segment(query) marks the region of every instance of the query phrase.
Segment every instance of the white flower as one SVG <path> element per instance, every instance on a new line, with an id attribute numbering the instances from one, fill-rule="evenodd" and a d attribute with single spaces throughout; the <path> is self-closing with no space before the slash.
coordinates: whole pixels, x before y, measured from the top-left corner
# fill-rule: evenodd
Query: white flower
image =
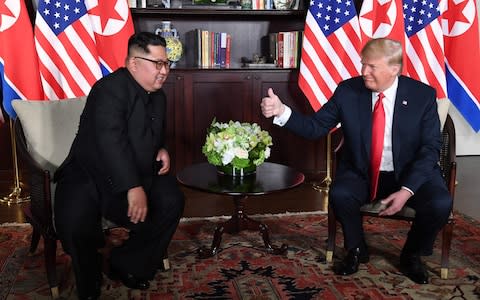
<path id="1" fill-rule="evenodd" d="M 234 150 L 233 152 L 230 148 L 223 153 L 222 160 L 222 164 L 225 165 L 229 164 L 233 159 L 235 157 Z"/>
<path id="2" fill-rule="evenodd" d="M 271 151 L 270 147 L 266 147 L 265 152 L 265 159 L 269 158 L 270 157 L 270 153 Z"/>
<path id="3" fill-rule="evenodd" d="M 202 147 L 202 151 L 206 156 L 210 163 L 217 166 L 222 166 L 230 164 L 239 169 L 251 166 L 257 166 L 264 162 L 266 158 L 270 157 L 270 147 L 272 144 L 272 139 L 268 132 L 263 130 L 255 123 L 251 124 L 231 121 L 228 123 L 219 123 L 214 119 L 209 129 L 204 146 Z"/>
<path id="4" fill-rule="evenodd" d="M 248 151 L 239 147 L 235 147 L 233 150 L 235 156 L 239 158 L 246 159 L 248 159 Z"/>

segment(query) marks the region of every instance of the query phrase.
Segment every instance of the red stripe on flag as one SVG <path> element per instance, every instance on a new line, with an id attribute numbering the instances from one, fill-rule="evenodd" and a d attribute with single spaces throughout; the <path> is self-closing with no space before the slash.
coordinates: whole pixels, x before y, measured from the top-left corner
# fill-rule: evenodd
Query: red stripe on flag
<path id="1" fill-rule="evenodd" d="M 445 72 L 443 59 L 443 52 L 442 47 L 438 43 L 434 36 L 430 26 L 424 28 L 428 42 L 427 44 L 434 55 L 431 55 L 430 51 L 426 51 L 418 35 L 418 34 L 411 36 L 409 40 L 420 61 L 420 63 L 423 68 L 423 74 L 419 74 L 415 69 L 415 66 L 418 62 L 411 61 L 409 56 L 408 71 L 411 77 L 425 82 L 436 89 L 438 98 L 442 98 L 446 97 L 445 85 L 445 81 L 443 81 L 443 86 L 435 74 L 433 69 L 441 67 L 441 70 L 436 70 L 441 72 L 442 79 L 444 80 Z M 426 82 L 424 78 L 426 78 Z"/>
<path id="2" fill-rule="evenodd" d="M 65 96 L 62 88 L 59 82 L 58 83 L 53 74 L 43 63 L 41 57 L 39 60 L 39 65 L 40 73 L 44 81 L 48 82 L 53 91 L 58 97 L 62 98 Z M 37 46 L 45 50 L 44 44 L 50 45 L 43 34 L 40 30 L 35 30 L 35 37 Z M 44 90 L 47 99 L 51 99 L 50 94 L 49 96 L 48 91 L 45 87 Z"/>
<path id="3" fill-rule="evenodd" d="M 25 3 L 27 1 L 2 1 L 0 5 L 0 75 L 0 97 L 2 101 L 1 105 L 5 111 L 12 119 L 17 116 L 11 104 L 12 100 L 17 99 L 43 100 L 43 95 L 38 66 L 38 58 L 35 48 L 32 28 Z M 3 114 L 0 109 L 0 117 L 3 121 Z"/>
<path id="4" fill-rule="evenodd" d="M 75 64 L 78 69 L 91 87 L 97 80 L 96 76 L 92 72 L 92 68 L 98 69 L 98 59 L 95 59 L 97 65 L 93 66 L 89 66 L 83 58 L 86 55 L 90 55 L 95 58 L 97 57 L 95 48 L 95 44 L 91 41 L 89 37 L 85 38 L 81 36 L 80 37 L 84 46 L 89 49 L 90 53 L 89 54 L 84 54 L 77 52 L 80 48 L 79 45 L 74 45 L 71 40 L 67 37 L 65 33 L 61 33 L 58 37 L 64 47 L 70 58 Z M 82 26 L 74 26 L 75 27 L 84 27 Z"/>
<path id="5" fill-rule="evenodd" d="M 323 101 L 321 99 L 327 100 L 333 93 L 333 90 L 329 89 L 328 86 L 324 80 L 323 77 L 319 72 L 314 63 L 311 59 L 306 53 L 302 53 L 302 61 L 307 69 L 311 74 L 315 82 L 318 86 L 322 95 L 315 95 L 311 86 L 303 75 L 304 74 L 300 73 L 301 78 L 306 81 L 304 86 L 300 85 L 300 86 L 307 97 L 307 98 L 311 104 L 313 103 L 312 107 L 317 111 L 321 106 Z M 302 87 L 308 87 L 309 92 L 307 93 Z M 315 108 L 319 105 L 317 109 Z"/>
<path id="6" fill-rule="evenodd" d="M 302 50 L 302 63 L 298 82 L 299 86 L 309 101 L 314 110 L 320 109 L 323 103 L 331 97 L 338 83 L 353 76 L 359 75 L 358 65 L 359 65 L 358 47 L 360 44 L 360 38 L 355 31 L 350 21 L 346 23 L 334 33 L 329 34 L 328 37 L 323 38 L 329 43 L 326 45 L 323 39 L 319 39 L 313 31 L 311 26 L 317 27 L 312 18 L 308 17 L 305 25 L 304 42 L 308 41 L 318 57 L 319 63 L 307 52 L 306 45 Z M 344 35 L 349 38 L 351 45 L 345 42 L 342 37 Z M 352 47 L 351 52 L 347 52 L 347 47 Z M 356 57 L 351 57 L 349 53 L 354 53 Z M 330 54 L 333 48 L 335 55 Z"/>
<path id="7" fill-rule="evenodd" d="M 341 78 L 330 58 L 327 54 L 317 38 L 314 35 L 309 26 L 304 30 L 309 33 L 306 36 L 308 40 L 314 49 L 320 60 L 323 64 L 327 70 L 330 70 L 329 74 L 334 80 L 338 82 Z M 316 68 L 313 62 L 310 57 L 310 61 L 307 66 L 311 73 L 314 74 L 314 77 L 318 83 L 322 75 L 318 73 Z M 326 84 L 323 81 L 322 84 Z"/>
<path id="8" fill-rule="evenodd" d="M 62 56 L 59 56 L 57 52 L 50 42 L 46 39 L 44 35 L 40 35 L 38 30 L 36 33 L 36 37 L 39 44 L 44 50 L 58 69 L 61 74 L 53 74 L 56 75 L 62 75 L 70 87 L 74 95 L 67 95 L 62 87 L 58 94 L 56 91 L 56 94 L 60 97 L 65 97 L 80 96 L 84 95 L 81 89 L 76 82 L 70 71 L 63 60 Z M 46 66 L 42 60 L 40 62 L 40 69 L 47 69 L 50 73 L 52 71 L 47 64 Z M 54 81 L 47 81 L 52 87 L 57 77 L 53 76 L 49 79 Z M 60 81 L 58 84 L 63 85 Z"/>
<path id="9" fill-rule="evenodd" d="M 315 94 L 311 88 L 311 86 L 305 78 L 300 74 L 299 76 L 298 83 L 305 96 L 307 97 L 311 106 L 314 111 L 318 111 L 321 107 L 322 106 Z"/>
<path id="10" fill-rule="evenodd" d="M 351 56 L 348 55 L 348 52 L 344 51 L 340 51 L 337 53 L 340 57 L 343 65 L 351 76 L 355 76 L 359 74 L 359 70 L 358 70 L 356 65 Z M 358 51 L 361 41 L 359 36 L 355 34 L 355 31 L 350 22 L 348 22 L 339 30 L 343 30 L 348 37 L 352 45 L 357 45 L 357 49 L 352 49 L 352 51 Z M 345 49 L 344 44 L 345 41 L 338 40 L 338 38 L 336 35 L 332 35 L 327 38 L 334 49 Z M 344 80 L 349 78 L 341 77 L 339 81 Z M 335 39 L 332 38 L 335 36 Z"/>

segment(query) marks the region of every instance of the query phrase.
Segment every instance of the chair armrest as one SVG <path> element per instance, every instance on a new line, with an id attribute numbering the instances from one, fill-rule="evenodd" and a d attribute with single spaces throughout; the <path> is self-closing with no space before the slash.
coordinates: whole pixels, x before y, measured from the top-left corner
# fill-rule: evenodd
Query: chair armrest
<path id="1" fill-rule="evenodd" d="M 18 117 L 14 122 L 14 125 L 16 140 L 17 151 L 20 156 L 22 160 L 26 165 L 30 172 L 46 174 L 44 173 L 51 173 L 42 167 L 37 161 L 35 161 L 29 152 L 25 137 L 23 133 L 23 129 L 20 121 Z"/>
<path id="2" fill-rule="evenodd" d="M 29 153 L 22 127 L 20 120 L 17 118 L 14 123 L 14 128 L 16 139 L 16 149 L 22 162 L 24 163 L 28 171 L 29 175 L 30 205 L 24 209 L 24 213 L 25 213 L 29 222 L 34 223 L 42 228 L 45 233 L 54 236 L 52 201 L 51 184 L 51 176 L 50 171 L 43 168 L 33 158 Z"/>

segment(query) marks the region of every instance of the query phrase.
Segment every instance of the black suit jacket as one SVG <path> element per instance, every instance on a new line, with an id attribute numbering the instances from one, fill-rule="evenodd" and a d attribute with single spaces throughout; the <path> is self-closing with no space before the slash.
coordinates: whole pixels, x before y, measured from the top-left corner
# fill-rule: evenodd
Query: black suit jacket
<path id="1" fill-rule="evenodd" d="M 430 180 L 442 181 L 438 165 L 441 141 L 440 123 L 437 108 L 435 90 L 429 86 L 404 76 L 400 75 L 394 108 L 392 130 L 392 146 L 395 177 L 400 185 L 407 187 L 415 193 L 423 183 Z M 305 137 L 314 139 L 325 135 L 340 122 L 344 136 L 344 142 L 341 159 L 336 170 L 336 176 L 355 176 L 369 182 L 369 169 L 372 121 L 372 91 L 366 88 L 361 77 L 356 77 L 340 83 L 329 101 L 317 112 L 309 117 L 293 112 L 285 126 L 296 133 Z"/>
<path id="2" fill-rule="evenodd" d="M 148 190 L 157 171 L 155 160 L 158 150 L 164 146 L 164 124 L 166 109 L 166 97 L 162 90 L 148 94 L 133 78 L 126 68 L 122 68 L 101 79 L 93 86 L 80 119 L 79 129 L 72 146 L 68 157 L 56 173 L 56 180 L 60 179 L 66 168 L 80 168 L 78 172 L 84 171 L 89 179 L 93 179 L 103 198 L 116 198 L 120 193 L 125 192 L 132 187 L 141 186 Z"/>

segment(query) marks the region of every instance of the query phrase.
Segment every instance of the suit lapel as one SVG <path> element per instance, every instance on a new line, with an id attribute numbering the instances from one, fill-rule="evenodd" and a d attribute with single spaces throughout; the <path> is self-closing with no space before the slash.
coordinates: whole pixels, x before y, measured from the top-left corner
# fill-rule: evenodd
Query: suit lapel
<path id="1" fill-rule="evenodd" d="M 398 158 L 398 153 L 401 153 L 401 144 L 399 134 L 399 130 L 403 122 L 408 119 L 408 90 L 405 85 L 401 75 L 399 78 L 394 108 L 392 126 L 392 151 L 394 165 Z"/>
<path id="2" fill-rule="evenodd" d="M 365 156 L 366 161 L 369 161 L 370 157 L 371 142 L 372 124 L 372 93 L 369 89 L 363 88 L 360 94 L 360 99 L 358 107 L 360 125 L 361 127 L 360 131 L 361 135 L 361 140 L 363 147 L 363 153 L 361 154 Z"/>

